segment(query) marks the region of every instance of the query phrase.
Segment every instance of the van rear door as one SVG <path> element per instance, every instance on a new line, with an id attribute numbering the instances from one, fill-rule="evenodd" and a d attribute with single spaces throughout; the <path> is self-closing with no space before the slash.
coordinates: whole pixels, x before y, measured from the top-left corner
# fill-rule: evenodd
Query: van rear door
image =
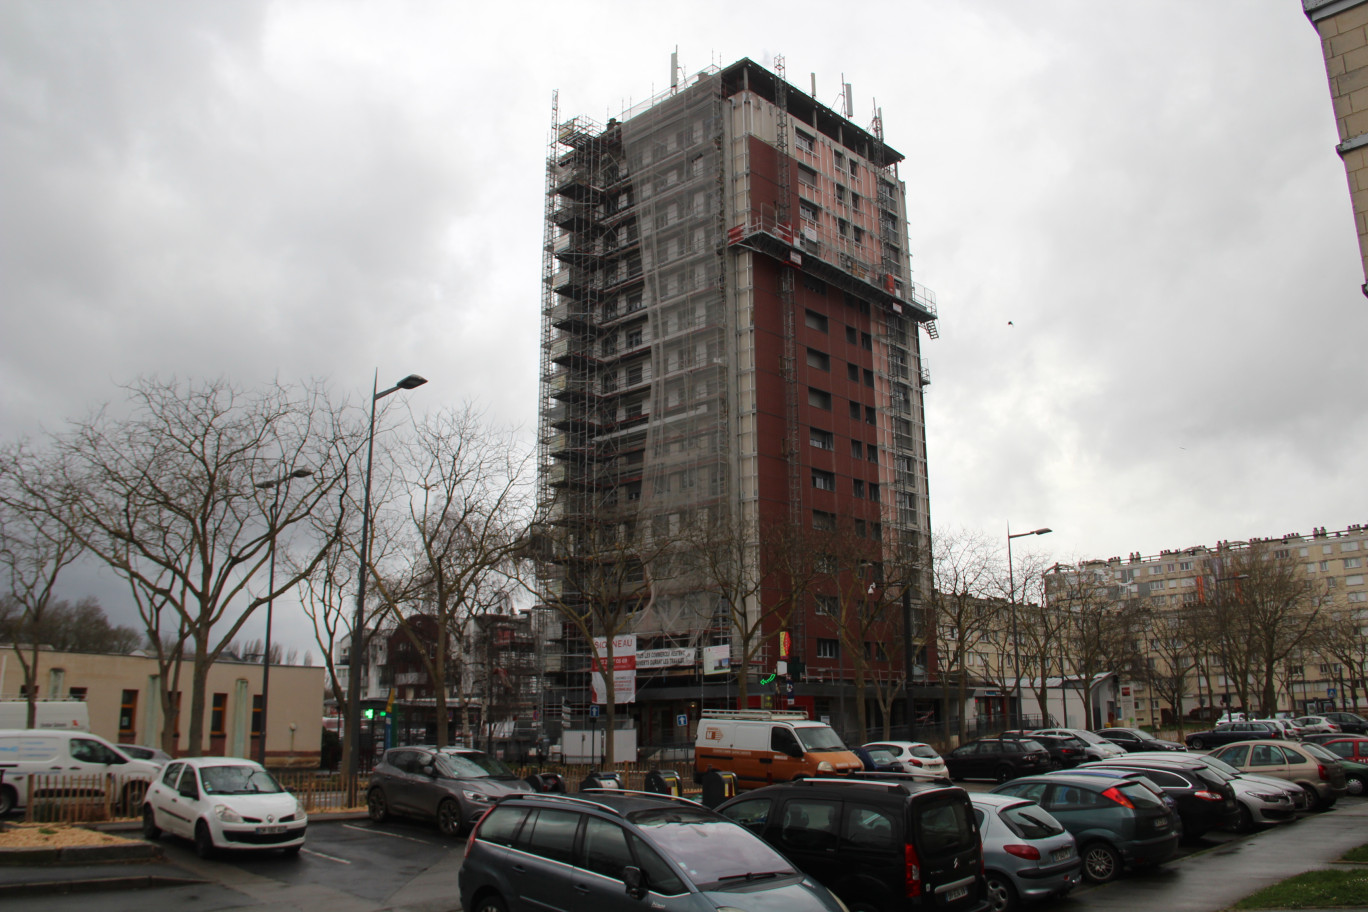
<path id="1" fill-rule="evenodd" d="M 982 900 L 983 888 L 980 837 L 971 803 L 963 790 L 946 790 L 915 797 L 909 805 L 909 831 L 911 848 L 915 852 L 921 877 L 920 889 L 928 908 L 940 910 L 967 910 L 977 908 Z"/>

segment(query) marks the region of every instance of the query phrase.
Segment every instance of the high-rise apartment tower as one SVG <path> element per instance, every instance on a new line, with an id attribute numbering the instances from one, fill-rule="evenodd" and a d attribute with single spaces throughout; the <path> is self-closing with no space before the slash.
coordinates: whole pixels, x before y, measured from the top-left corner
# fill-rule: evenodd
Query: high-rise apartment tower
<path id="1" fill-rule="evenodd" d="M 751 697 L 806 707 L 814 714 L 853 717 L 855 667 L 867 681 L 896 682 L 925 667 L 921 595 L 929 590 L 929 521 L 920 328 L 936 336 L 931 293 L 910 279 L 905 189 L 896 169 L 903 156 L 885 143 L 879 118 L 867 129 L 825 105 L 786 82 L 781 61 L 774 72 L 745 59 L 706 70 L 602 125 L 580 117 L 556 122 L 548 160 L 540 428 L 542 501 L 560 553 L 542 583 L 560 604 L 602 596 L 584 590 L 585 565 L 632 559 L 634 542 L 654 545 L 698 527 L 700 518 L 728 518 L 753 532 L 749 571 L 772 581 L 743 608 L 753 620 L 787 597 L 765 540 L 784 526 L 811 531 L 817 573 L 791 613 L 777 612 L 761 649 L 740 669 L 737 626 L 725 594 L 697 574 L 656 575 L 639 568 L 631 623 L 638 656 L 635 717 L 642 743 L 667 742 L 702 703 L 722 706 L 737 688 L 701 674 L 700 647 L 732 644 L 733 673 L 751 673 Z M 548 669 L 561 686 L 547 701 L 552 706 L 587 701 L 584 639 L 566 624 Z M 895 560 L 916 565 L 917 573 L 884 579 L 884 565 Z M 888 611 L 887 623 L 850 631 L 872 610 Z M 822 546 L 822 536 L 854 540 L 857 552 Z M 905 631 L 913 649 L 903 654 L 888 642 Z M 901 696 L 891 715 L 906 719 L 907 704 Z M 852 580 L 866 603 L 851 607 Z"/>

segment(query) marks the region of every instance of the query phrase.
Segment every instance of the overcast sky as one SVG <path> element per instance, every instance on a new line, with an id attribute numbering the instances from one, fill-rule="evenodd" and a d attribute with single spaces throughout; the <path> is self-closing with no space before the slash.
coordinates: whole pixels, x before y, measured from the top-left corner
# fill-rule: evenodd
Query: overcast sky
<path id="1" fill-rule="evenodd" d="M 925 344 L 932 381 L 926 397 L 933 522 L 996 536 L 1050 525 L 1054 535 L 1016 544 L 1068 561 L 1368 522 L 1362 461 L 1368 448 L 1364 353 L 1368 306 L 1319 40 L 1296 0 L 808 3 L 572 3 L 0 1 L 0 440 L 39 432 L 117 395 L 116 385 L 151 372 L 258 382 L 318 377 L 361 400 L 377 367 L 382 384 L 414 371 L 432 381 L 411 395 L 416 406 L 479 404 L 535 431 L 545 159 L 556 89 L 562 119 L 581 113 L 601 122 L 667 87 L 672 49 L 688 73 L 747 56 L 767 66 L 783 54 L 790 82 L 837 108 L 842 77 L 853 84 L 855 122 L 867 127 L 878 104 L 888 144 L 904 153 L 914 277 L 938 295 L 941 339 Z"/>

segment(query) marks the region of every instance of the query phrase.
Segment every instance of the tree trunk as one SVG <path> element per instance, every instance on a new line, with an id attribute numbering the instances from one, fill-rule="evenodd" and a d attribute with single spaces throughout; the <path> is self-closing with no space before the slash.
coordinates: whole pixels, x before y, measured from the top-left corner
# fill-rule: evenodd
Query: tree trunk
<path id="1" fill-rule="evenodd" d="M 616 697 L 614 667 L 614 649 L 613 636 L 605 636 L 605 647 L 604 668 L 602 674 L 606 698 L 604 748 L 604 765 L 610 768 L 616 763 L 613 733 L 615 728 L 616 708 Z"/>

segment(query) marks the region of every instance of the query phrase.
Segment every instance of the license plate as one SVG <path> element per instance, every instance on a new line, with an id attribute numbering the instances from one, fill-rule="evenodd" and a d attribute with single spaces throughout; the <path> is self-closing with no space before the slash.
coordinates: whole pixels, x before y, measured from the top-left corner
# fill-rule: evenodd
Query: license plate
<path id="1" fill-rule="evenodd" d="M 256 832 L 264 835 L 285 833 L 286 829 L 286 826 L 275 825 L 277 826 L 263 826 L 257 827 Z"/>
<path id="2" fill-rule="evenodd" d="M 1155 820 L 1155 829 L 1166 829 L 1169 827 L 1170 821 L 1166 818 L 1161 818 Z"/>
<path id="3" fill-rule="evenodd" d="M 1074 849 L 1071 847 L 1065 847 L 1065 848 L 1054 850 L 1052 854 L 1053 861 L 1058 862 L 1066 860 L 1074 856 Z"/>
<path id="4" fill-rule="evenodd" d="M 968 894 L 968 886 L 965 887 L 961 887 L 951 891 L 945 897 L 946 902 L 951 902 L 965 898 Z"/>

